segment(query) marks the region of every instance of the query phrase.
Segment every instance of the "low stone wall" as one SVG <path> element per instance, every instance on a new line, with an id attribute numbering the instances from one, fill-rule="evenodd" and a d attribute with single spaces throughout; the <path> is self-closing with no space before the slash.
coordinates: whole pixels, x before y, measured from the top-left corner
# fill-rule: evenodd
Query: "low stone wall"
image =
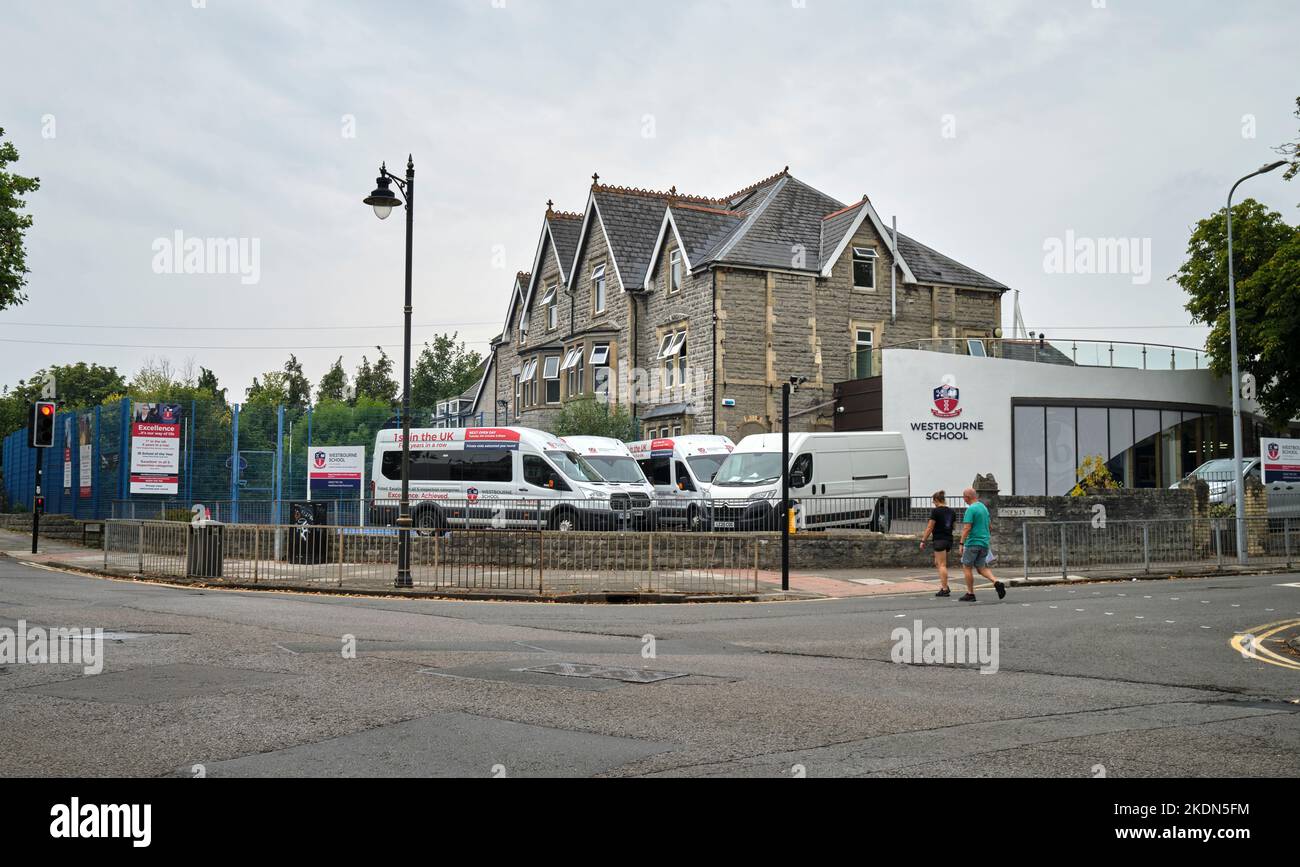
<path id="1" fill-rule="evenodd" d="M 47 514 L 41 516 L 40 533 L 43 538 L 56 539 L 61 541 L 82 542 L 82 528 L 86 521 L 59 514 Z M 29 534 L 32 530 L 33 517 L 31 513 L 0 513 L 0 529 Z"/>

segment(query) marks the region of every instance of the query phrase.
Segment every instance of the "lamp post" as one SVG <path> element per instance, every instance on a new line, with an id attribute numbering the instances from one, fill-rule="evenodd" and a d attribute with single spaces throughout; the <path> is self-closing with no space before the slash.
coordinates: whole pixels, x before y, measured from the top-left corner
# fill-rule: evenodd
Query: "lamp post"
<path id="1" fill-rule="evenodd" d="M 406 225 L 403 370 L 403 383 L 401 417 L 402 429 L 401 474 L 401 492 L 397 524 L 399 540 L 397 573 L 395 584 L 396 588 L 409 588 L 413 586 L 410 565 L 410 537 L 412 526 L 409 498 L 410 434 L 410 398 L 412 290 L 413 212 L 415 174 L 412 157 L 408 155 L 405 180 L 388 172 L 385 164 L 381 164 L 380 176 L 376 180 L 376 189 L 362 201 L 372 207 L 379 220 L 386 220 L 394 208 L 404 204 L 389 187 L 395 182 L 405 201 Z"/>
<path id="2" fill-rule="evenodd" d="M 790 396 L 799 386 L 808 380 L 804 377 L 790 377 L 789 381 L 782 384 L 782 418 L 781 499 L 779 517 L 781 524 L 781 544 L 782 588 L 783 592 L 789 592 L 789 536 L 791 516 L 791 509 L 789 495 L 790 487 L 789 456 L 789 432 Z"/>
<path id="3" fill-rule="evenodd" d="M 1242 415 L 1242 387 L 1239 368 L 1235 284 L 1232 236 L 1232 199 L 1238 186 L 1250 178 L 1273 171 L 1288 163 L 1284 160 L 1266 165 L 1238 180 L 1230 190 L 1227 201 L 1227 232 L 1230 334 L 1231 374 L 1233 393 L 1233 411 L 1235 520 L 1238 565 L 1246 565 L 1248 560 L 1248 549 L 1246 535 L 1244 493 Z"/>

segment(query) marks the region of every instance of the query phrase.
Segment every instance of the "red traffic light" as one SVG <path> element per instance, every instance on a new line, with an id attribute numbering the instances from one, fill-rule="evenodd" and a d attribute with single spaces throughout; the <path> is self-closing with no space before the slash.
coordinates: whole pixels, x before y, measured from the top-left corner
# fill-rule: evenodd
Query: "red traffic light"
<path id="1" fill-rule="evenodd" d="M 52 405 L 48 404 L 40 404 L 39 409 L 40 413 L 44 416 L 50 416 L 54 411 Z"/>

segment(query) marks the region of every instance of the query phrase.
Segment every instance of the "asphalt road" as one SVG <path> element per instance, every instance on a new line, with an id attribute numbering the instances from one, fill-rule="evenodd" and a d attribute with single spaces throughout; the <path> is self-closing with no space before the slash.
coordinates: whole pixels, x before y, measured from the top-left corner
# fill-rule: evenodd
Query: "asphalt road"
<path id="1" fill-rule="evenodd" d="M 74 665 L 7 664 L 0 667 L 0 775 L 413 776 L 666 775 L 841 776 L 1300 776 L 1300 656 L 1288 654 L 1284 627 L 1251 659 L 1229 646 L 1234 634 L 1300 618 L 1299 576 L 1264 576 L 1118 583 L 1014 589 L 1003 603 L 985 591 L 976 605 L 915 596 L 762 604 L 603 606 L 415 601 L 196 590 L 91 578 L 0 560 L 0 626 L 90 626 L 117 634 L 106 644 L 104 672 L 87 677 Z M 982 674 L 976 665 L 899 664 L 891 660 L 895 630 L 919 620 L 928 627 L 997 629 L 998 671 Z M 646 669 L 674 676 L 651 683 L 626 682 Z M 355 659 L 343 656 L 345 636 L 356 637 Z"/>

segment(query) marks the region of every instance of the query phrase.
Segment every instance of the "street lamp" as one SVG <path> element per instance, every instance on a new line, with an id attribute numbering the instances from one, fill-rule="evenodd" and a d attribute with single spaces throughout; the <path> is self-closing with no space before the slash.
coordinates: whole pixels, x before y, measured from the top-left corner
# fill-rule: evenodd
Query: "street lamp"
<path id="1" fill-rule="evenodd" d="M 1235 518 L 1238 565 L 1247 565 L 1248 551 L 1245 528 L 1242 422 L 1242 384 L 1240 380 L 1238 350 L 1235 281 L 1233 263 L 1232 234 L 1232 198 L 1238 186 L 1250 178 L 1270 172 L 1288 164 L 1283 160 L 1266 165 L 1237 181 L 1230 190 L 1227 202 L 1227 229 L 1231 368 L 1231 377 L 1233 391 Z"/>
<path id="2" fill-rule="evenodd" d="M 807 382 L 807 378 L 791 376 L 788 382 L 782 383 L 782 453 L 781 464 L 782 468 L 781 483 L 782 487 L 779 519 L 781 523 L 781 538 L 782 588 L 783 592 L 789 592 L 789 536 L 791 513 L 790 499 L 789 440 L 790 395 L 801 385 Z"/>
<path id="3" fill-rule="evenodd" d="M 386 220 L 393 210 L 404 203 L 393 192 L 390 185 L 395 183 L 405 200 L 406 217 L 404 340 L 402 408 L 401 494 L 397 524 L 399 539 L 397 576 L 395 582 L 396 588 L 409 588 L 413 586 L 410 565 L 410 537 L 412 526 L 409 498 L 410 430 L 412 278 L 413 216 L 415 174 L 412 157 L 408 155 L 405 180 L 386 171 L 386 164 L 382 164 L 375 190 L 362 201 L 372 207 L 379 220 Z"/>

